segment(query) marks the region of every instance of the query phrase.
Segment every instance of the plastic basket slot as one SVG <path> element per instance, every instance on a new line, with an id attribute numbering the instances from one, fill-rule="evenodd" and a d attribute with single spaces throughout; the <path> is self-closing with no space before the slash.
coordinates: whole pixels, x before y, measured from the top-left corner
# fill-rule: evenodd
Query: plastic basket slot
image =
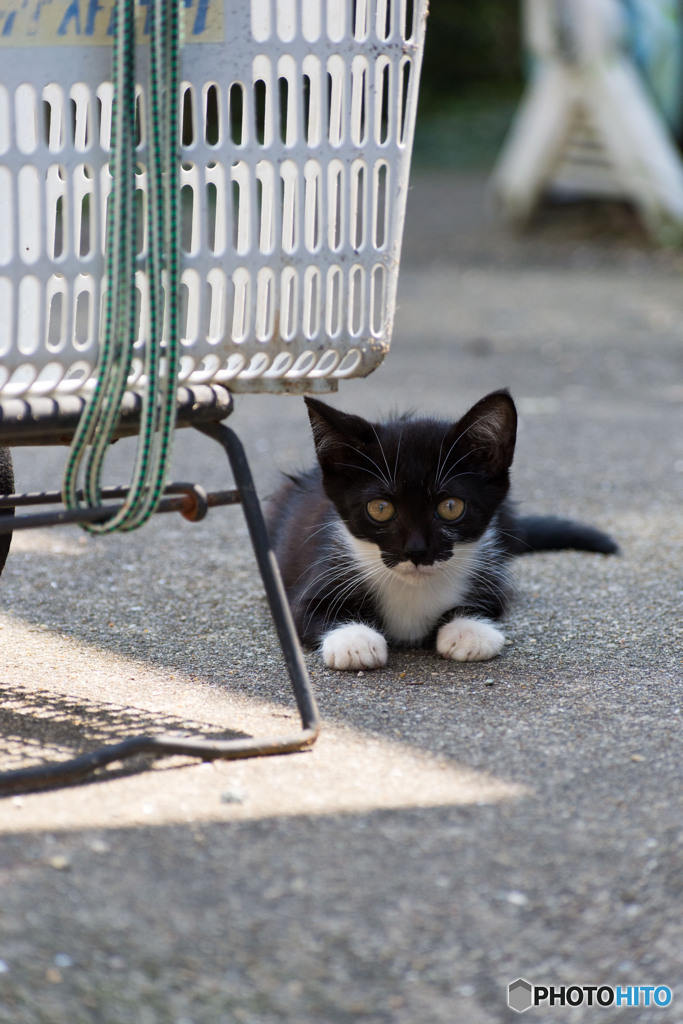
<path id="1" fill-rule="evenodd" d="M 312 54 L 307 54 L 302 61 L 303 117 L 304 133 L 309 148 L 318 148 L 322 142 L 323 108 L 322 85 L 322 68 L 320 59 Z"/>
<path id="2" fill-rule="evenodd" d="M 285 160 L 280 167 L 281 189 L 280 195 L 282 224 L 281 243 L 284 253 L 291 255 L 300 247 L 300 224 L 299 209 L 300 205 L 299 192 L 299 169 L 294 160 Z"/>
<path id="3" fill-rule="evenodd" d="M 370 26 L 368 0 L 352 0 L 351 5 L 351 23 L 353 27 L 353 35 L 356 40 L 363 41 L 369 36 Z"/>
<path id="4" fill-rule="evenodd" d="M 86 351 L 94 344 L 97 306 L 97 286 L 94 278 L 88 275 L 77 275 L 74 290 L 74 331 L 73 340 L 74 348 L 78 351 Z"/>
<path id="5" fill-rule="evenodd" d="M 11 111 L 10 96 L 6 87 L 0 84 L 0 156 L 4 155 L 10 150 L 12 138 Z"/>
<path id="6" fill-rule="evenodd" d="M 71 129 L 74 150 L 78 152 L 85 153 L 93 146 L 93 125 L 94 111 L 93 96 L 91 91 L 85 83 L 75 83 L 70 91 Z"/>
<path id="7" fill-rule="evenodd" d="M 330 339 L 336 339 L 341 335 L 343 327 L 343 273 L 342 268 L 336 265 L 329 268 L 327 272 L 325 316 L 325 331 Z"/>
<path id="8" fill-rule="evenodd" d="M 268 267 L 261 267 L 257 273 L 256 284 L 255 334 L 258 341 L 265 342 L 272 338 L 274 332 L 275 316 L 277 297 L 274 271 Z"/>
<path id="9" fill-rule="evenodd" d="M 299 276 L 293 267 L 284 267 L 281 276 L 279 330 L 280 337 L 286 342 L 291 342 L 296 336 L 299 319 Z"/>
<path id="10" fill-rule="evenodd" d="M 22 83 L 17 88 L 14 96 L 16 143 L 17 148 L 23 155 L 31 155 L 37 150 L 39 142 L 38 117 L 38 111 L 36 91 L 30 83 Z"/>
<path id="11" fill-rule="evenodd" d="M 260 252 L 264 254 L 271 254 L 275 248 L 276 234 L 275 223 L 277 198 L 275 187 L 275 166 L 269 161 L 261 160 L 256 166 L 256 212 L 258 244 Z"/>
<path id="12" fill-rule="evenodd" d="M 220 89 L 216 83 L 208 83 L 203 86 L 202 93 L 202 103 L 204 139 L 207 146 L 217 146 L 222 138 L 222 113 L 220 99 Z"/>
<path id="13" fill-rule="evenodd" d="M 253 83 L 252 87 L 253 97 L 253 109 L 255 137 L 258 144 L 265 147 L 270 147 L 273 143 L 275 132 L 275 112 L 272 64 L 269 58 L 261 54 L 254 57 L 252 64 L 252 71 Z"/>
<path id="14" fill-rule="evenodd" d="M 207 275 L 208 301 L 205 306 L 207 313 L 205 333 L 208 343 L 212 345 L 218 344 L 224 336 L 227 319 L 226 315 L 227 307 L 227 280 L 224 271 L 218 267 L 213 267 Z"/>
<path id="15" fill-rule="evenodd" d="M 40 175 L 38 169 L 30 164 L 24 164 L 19 170 L 17 177 L 17 197 L 19 232 L 19 254 L 23 264 L 32 265 L 40 259 L 43 250 L 41 226 L 42 216 L 42 193 Z"/>
<path id="16" fill-rule="evenodd" d="M 316 253 L 320 248 L 322 241 L 322 233 L 321 229 L 323 212 L 322 207 L 322 176 L 320 162 L 313 160 L 308 160 L 304 166 L 304 244 L 309 253 Z"/>
<path id="17" fill-rule="evenodd" d="M 392 116 L 394 103 L 393 90 L 393 65 L 385 55 L 380 55 L 375 62 L 375 109 L 374 118 L 375 142 L 379 145 L 386 145 L 391 139 Z"/>
<path id="18" fill-rule="evenodd" d="M 296 60 L 290 55 L 282 55 L 278 61 L 278 85 L 279 137 L 281 142 L 287 147 L 293 147 L 299 140 L 299 124 L 298 95 L 298 74 Z"/>
<path id="19" fill-rule="evenodd" d="M 181 104 L 180 127 L 180 134 L 182 145 L 185 149 L 191 148 L 195 142 L 195 126 L 196 120 L 194 88 L 191 83 L 183 82 L 181 88 L 181 93 L 182 97 Z"/>
<path id="20" fill-rule="evenodd" d="M 0 267 L 9 264 L 14 254 L 14 245 L 15 226 L 14 213 L 15 209 L 14 196 L 14 181 L 9 168 L 0 166 Z"/>
<path id="21" fill-rule="evenodd" d="M 45 347 L 47 351 L 55 354 L 61 352 L 65 348 L 67 337 L 67 310 L 68 288 L 65 278 L 60 275 L 51 275 L 47 282 L 46 289 L 46 303 L 47 307 Z"/>
<path id="22" fill-rule="evenodd" d="M 93 168 L 86 164 L 79 164 L 74 170 L 72 178 L 75 252 L 83 260 L 93 256 L 97 245 L 96 231 L 97 225 L 94 212 L 96 208 L 95 177 Z"/>
<path id="23" fill-rule="evenodd" d="M 341 361 L 332 375 L 337 378 L 351 377 L 358 368 L 362 360 L 362 352 L 357 348 L 353 347 L 346 352 Z"/>
<path id="24" fill-rule="evenodd" d="M 233 282 L 235 291 L 234 296 L 232 326 L 232 337 L 236 344 L 246 341 L 250 331 L 250 313 L 251 275 L 245 267 L 238 267 L 233 274 Z"/>
<path id="25" fill-rule="evenodd" d="M 331 146 L 338 147 L 343 143 L 345 136 L 347 66 L 342 56 L 337 54 L 329 57 L 327 64 L 327 102 L 326 107 L 328 127 L 328 139 Z"/>
<path id="26" fill-rule="evenodd" d="M 17 311 L 18 316 L 17 333 L 17 349 L 20 354 L 25 356 L 32 355 L 38 348 L 40 341 L 44 336 L 44 305 L 40 280 L 36 276 L 29 274 L 23 277 L 19 283 Z"/>
<path id="27" fill-rule="evenodd" d="M 10 279 L 0 275 L 0 307 L 4 313 L 0 317 L 0 358 L 6 357 L 11 350 L 14 336 L 14 288 Z"/>
<path id="28" fill-rule="evenodd" d="M 200 275 L 194 268 L 187 268 L 182 272 L 181 280 L 180 336 L 182 344 L 186 346 L 195 344 L 199 338 L 201 301 L 200 300 Z"/>
<path id="29" fill-rule="evenodd" d="M 247 110 L 245 100 L 245 91 L 242 82 L 232 82 L 228 90 L 228 99 L 227 120 L 230 132 L 230 140 L 233 145 L 240 146 L 246 144 L 249 138 L 247 129 L 246 116 Z"/>
<path id="30" fill-rule="evenodd" d="M 391 192 L 389 187 L 390 177 L 389 165 L 385 160 L 379 160 L 373 169 L 372 202 L 373 246 L 376 250 L 380 251 L 386 248 L 390 211 L 389 205 Z"/>
<path id="31" fill-rule="evenodd" d="M 350 139 L 353 145 L 360 147 L 366 144 L 368 91 L 369 75 L 369 63 L 366 57 L 357 54 L 351 62 L 351 97 L 350 120 Z"/>
<path id="32" fill-rule="evenodd" d="M 374 337 L 381 337 L 384 332 L 386 324 L 386 268 L 381 264 L 377 264 L 373 267 L 370 277 L 370 309 L 369 314 L 370 330 Z"/>
<path id="33" fill-rule="evenodd" d="M 331 251 L 338 252 L 344 244 L 345 205 L 344 200 L 346 192 L 344 166 L 340 160 L 333 160 L 329 162 L 327 174 L 328 178 L 328 246 Z"/>
<path id="34" fill-rule="evenodd" d="M 397 114 L 397 138 L 400 145 L 405 146 L 407 139 L 407 134 L 409 123 L 409 101 L 413 63 L 410 57 L 405 56 L 400 62 L 398 68 L 399 82 L 397 92 L 398 109 Z"/>
<path id="35" fill-rule="evenodd" d="M 314 379 L 330 376 L 336 368 L 340 361 L 340 355 L 335 349 L 327 349 L 319 358 L 315 366 L 308 370 L 308 376 Z"/>
<path id="36" fill-rule="evenodd" d="M 365 248 L 365 227 L 367 220 L 367 207 L 368 203 L 367 190 L 367 171 L 365 161 L 357 158 L 351 165 L 350 178 L 350 199 L 349 203 L 350 213 L 350 244 L 357 253 Z"/>
<path id="37" fill-rule="evenodd" d="M 263 373 L 264 377 L 272 379 L 284 376 L 291 367 L 294 360 L 292 354 L 284 351 L 276 355 L 268 369 Z"/>
<path id="38" fill-rule="evenodd" d="M 47 253 L 53 262 L 58 262 L 70 248 L 69 229 L 68 225 L 69 219 L 65 214 L 67 192 L 66 181 L 66 169 L 62 166 L 54 164 L 47 169 L 45 188 L 46 205 Z"/>
<path id="39" fill-rule="evenodd" d="M 304 337 L 308 340 L 314 340 L 318 336 L 320 329 L 321 299 L 321 272 L 317 266 L 309 266 L 304 270 L 303 281 L 303 320 L 302 327 Z"/>
<path id="40" fill-rule="evenodd" d="M 349 334 L 355 338 L 360 337 L 363 332 L 365 324 L 366 302 L 366 281 L 367 275 L 364 267 L 356 263 L 350 270 L 349 277 L 348 309 L 349 327 Z"/>

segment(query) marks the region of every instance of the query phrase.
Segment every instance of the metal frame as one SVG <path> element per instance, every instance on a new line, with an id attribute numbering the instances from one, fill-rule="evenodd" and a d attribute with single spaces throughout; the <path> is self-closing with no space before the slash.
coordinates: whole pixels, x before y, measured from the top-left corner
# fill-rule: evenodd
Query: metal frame
<path id="1" fill-rule="evenodd" d="M 61 786 L 79 782 L 110 764 L 144 754 L 156 757 L 183 755 L 204 760 L 225 759 L 229 760 L 301 751 L 313 746 L 319 731 L 318 711 L 277 564 L 270 545 L 261 508 L 243 445 L 233 430 L 220 422 L 198 423 L 195 428 L 221 445 L 227 455 L 236 486 L 235 490 L 205 496 L 199 487 L 183 484 L 168 485 L 167 494 L 180 490 L 182 495 L 164 497 L 161 511 L 179 510 L 190 519 L 200 519 L 207 508 L 218 505 L 240 503 L 242 507 L 300 717 L 300 732 L 274 737 L 221 740 L 208 740 L 200 735 L 181 738 L 170 735 L 143 735 L 129 738 L 68 760 L 32 766 L 0 774 L 0 795 Z M 35 526 L 56 525 L 65 522 L 63 510 L 27 516 L 0 517 L 0 534 Z M 0 507 L 10 508 L 33 503 L 40 504 L 53 500 L 54 496 L 38 494 L 10 496 L 0 500 Z M 79 519 L 107 518 L 112 515 L 117 506 L 107 505 Z M 110 492 L 106 497 L 121 497 L 121 492 Z"/>

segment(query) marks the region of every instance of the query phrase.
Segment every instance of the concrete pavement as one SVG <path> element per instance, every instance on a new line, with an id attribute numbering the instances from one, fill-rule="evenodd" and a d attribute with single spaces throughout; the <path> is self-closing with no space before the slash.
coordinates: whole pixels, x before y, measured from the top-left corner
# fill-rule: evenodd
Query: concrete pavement
<path id="1" fill-rule="evenodd" d="M 509 642 L 502 657 L 487 664 L 453 665 L 428 652 L 394 652 L 386 669 L 360 675 L 334 674 L 307 656 L 324 725 L 311 754 L 204 766 L 176 761 L 58 792 L 6 799 L 0 803 L 0 1023 L 5 1024 L 351 1024 L 491 1024 L 520 1019 L 507 1005 L 507 985 L 521 976 L 535 986 L 670 986 L 674 999 L 668 1007 L 539 1007 L 528 1012 L 536 1022 L 683 1021 L 683 818 L 681 814 L 683 394 L 683 259 L 649 249 L 625 210 L 547 212 L 526 236 L 511 236 L 484 218 L 481 179 L 421 176 L 411 191 L 394 345 L 386 364 L 369 380 L 343 384 L 334 404 L 369 416 L 405 407 L 456 415 L 489 390 L 508 384 L 518 402 L 522 421 L 513 474 L 515 496 L 527 509 L 581 517 L 614 533 L 623 549 L 619 559 L 562 552 L 517 561 L 519 595 L 506 626 Z M 2 767 L 44 748 L 64 756 L 85 731 L 95 742 L 153 726 L 282 732 L 295 718 L 239 509 L 226 509 L 195 525 L 164 516 L 132 536 L 93 540 L 70 528 L 17 535 L 0 587 Z M 303 404 L 299 399 L 252 396 L 239 399 L 232 421 L 248 447 L 261 494 L 269 492 L 280 470 L 306 465 L 313 454 Z M 173 476 L 220 488 L 228 482 L 220 451 L 186 432 L 178 436 Z M 62 451 L 21 450 L 16 459 L 18 488 L 44 488 L 58 482 Z M 115 478 L 124 480 L 127 450 L 122 442 L 113 453 Z"/>

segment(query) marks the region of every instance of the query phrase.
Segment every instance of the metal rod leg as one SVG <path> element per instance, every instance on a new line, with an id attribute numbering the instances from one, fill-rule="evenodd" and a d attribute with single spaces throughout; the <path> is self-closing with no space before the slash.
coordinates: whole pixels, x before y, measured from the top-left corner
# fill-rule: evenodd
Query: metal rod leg
<path id="1" fill-rule="evenodd" d="M 205 759 L 238 759 L 299 751 L 311 746 L 316 740 L 319 730 L 318 713 L 278 566 L 270 545 L 261 509 L 243 446 L 233 431 L 221 424 L 196 427 L 219 442 L 227 453 L 240 497 L 251 539 L 301 720 L 301 731 L 283 736 L 220 740 L 210 740 L 200 736 L 179 737 L 171 735 L 136 736 L 95 750 L 66 761 L 39 765 L 0 774 L 0 795 L 61 786 L 79 781 L 107 765 L 143 754 L 159 756 L 182 754 Z"/>
<path id="2" fill-rule="evenodd" d="M 318 731 L 318 713 L 284 587 L 276 560 L 269 541 L 261 508 L 243 445 L 233 430 L 225 425 L 219 423 L 198 427 L 200 431 L 217 440 L 227 452 L 236 485 L 240 493 L 244 513 L 253 547 L 300 714 L 303 728 Z"/>

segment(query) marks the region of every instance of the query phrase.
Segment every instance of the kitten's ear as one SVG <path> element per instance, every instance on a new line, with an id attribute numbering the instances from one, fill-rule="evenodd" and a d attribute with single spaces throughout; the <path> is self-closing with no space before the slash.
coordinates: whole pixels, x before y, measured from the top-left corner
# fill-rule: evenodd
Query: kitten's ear
<path id="1" fill-rule="evenodd" d="M 359 416 L 342 412 L 316 399 L 305 397 L 305 401 L 309 415 L 317 457 L 322 466 L 342 463 L 348 459 L 354 451 L 360 450 L 374 439 L 372 425 Z"/>
<path id="2" fill-rule="evenodd" d="M 508 471 L 513 459 L 516 439 L 517 419 L 516 407 L 511 396 L 507 390 L 500 390 L 487 395 L 473 406 L 452 429 L 451 433 L 460 440 L 460 444 L 468 446 L 471 455 L 479 461 L 487 474 L 494 477 Z"/>

